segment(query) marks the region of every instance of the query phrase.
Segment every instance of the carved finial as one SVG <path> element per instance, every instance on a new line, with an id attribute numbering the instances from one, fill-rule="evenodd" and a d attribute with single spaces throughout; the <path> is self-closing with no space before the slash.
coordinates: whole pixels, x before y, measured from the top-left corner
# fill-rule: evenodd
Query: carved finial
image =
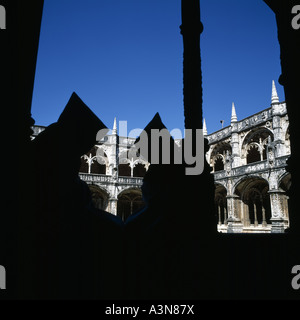
<path id="1" fill-rule="evenodd" d="M 274 79 L 273 81 L 272 79 L 272 91 L 271 104 L 279 103 L 279 99 L 276 88 L 275 83 Z"/>
<path id="2" fill-rule="evenodd" d="M 237 117 L 235 107 L 234 102 L 232 102 L 232 107 L 231 118 L 231 122 L 237 122 Z"/>

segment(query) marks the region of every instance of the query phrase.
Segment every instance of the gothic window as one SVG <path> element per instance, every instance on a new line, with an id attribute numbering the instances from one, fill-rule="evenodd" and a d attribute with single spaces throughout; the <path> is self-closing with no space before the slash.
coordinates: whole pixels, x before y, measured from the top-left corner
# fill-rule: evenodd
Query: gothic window
<path id="1" fill-rule="evenodd" d="M 231 147 L 229 143 L 227 142 L 219 142 L 214 148 L 211 154 L 210 159 L 211 166 L 213 167 L 215 172 L 218 171 L 224 170 L 224 159 L 226 155 L 226 154 L 231 155 L 232 153 Z"/>
<path id="2" fill-rule="evenodd" d="M 265 128 L 262 127 L 255 129 L 246 135 L 243 143 L 242 154 L 244 156 L 246 155 L 247 160 L 247 164 L 252 163 L 258 161 L 266 160 L 267 158 L 267 146 L 269 142 L 273 140 L 273 136 L 272 132 Z"/>
<path id="3" fill-rule="evenodd" d="M 224 166 L 223 159 L 221 155 L 218 155 L 216 158 L 214 165 L 214 170 L 215 172 L 219 171 L 224 170 Z"/>
<path id="4" fill-rule="evenodd" d="M 247 164 L 253 163 L 254 162 L 261 161 L 261 158 L 258 146 L 254 144 L 251 144 L 249 147 L 247 154 Z"/>

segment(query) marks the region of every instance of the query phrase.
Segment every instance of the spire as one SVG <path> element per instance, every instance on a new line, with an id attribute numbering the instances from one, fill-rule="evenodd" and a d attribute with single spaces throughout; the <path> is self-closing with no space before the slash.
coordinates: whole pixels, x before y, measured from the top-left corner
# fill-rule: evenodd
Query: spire
<path id="1" fill-rule="evenodd" d="M 114 135 L 118 134 L 117 133 L 117 123 L 116 118 L 115 116 L 114 121 L 112 133 Z"/>
<path id="2" fill-rule="evenodd" d="M 207 130 L 205 118 L 203 120 L 203 135 L 206 136 L 207 136 Z"/>
<path id="3" fill-rule="evenodd" d="M 271 104 L 279 103 L 279 99 L 276 88 L 275 83 L 274 79 L 273 81 L 272 79 L 272 91 Z"/>
<path id="4" fill-rule="evenodd" d="M 232 107 L 231 118 L 231 122 L 237 122 L 237 115 L 236 114 L 234 102 L 232 102 Z"/>

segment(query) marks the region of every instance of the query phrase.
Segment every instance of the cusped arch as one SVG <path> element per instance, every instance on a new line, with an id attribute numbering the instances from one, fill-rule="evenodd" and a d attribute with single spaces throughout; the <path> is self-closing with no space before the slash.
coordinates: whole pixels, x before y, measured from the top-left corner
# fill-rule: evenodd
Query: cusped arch
<path id="1" fill-rule="evenodd" d="M 259 128 L 255 128 L 250 131 L 243 137 L 242 142 L 242 146 L 248 144 L 253 141 L 258 142 L 259 142 L 259 136 L 262 140 L 262 141 L 266 139 L 270 135 L 273 142 L 274 133 L 268 128 L 264 127 L 257 127 Z"/>
<path id="2" fill-rule="evenodd" d="M 214 172 L 224 170 L 225 158 L 226 154 L 232 155 L 232 149 L 230 143 L 227 141 L 221 141 L 223 142 L 218 142 L 212 149 L 210 153 L 210 157 L 209 162 L 210 166 L 213 168 Z"/>
<path id="3" fill-rule="evenodd" d="M 273 132 L 269 129 L 265 127 L 259 127 L 253 129 L 246 134 L 243 139 L 241 145 L 241 155 L 242 159 L 247 158 L 247 163 L 250 163 L 267 159 L 266 151 L 266 147 L 268 143 L 274 140 L 274 136 Z"/>

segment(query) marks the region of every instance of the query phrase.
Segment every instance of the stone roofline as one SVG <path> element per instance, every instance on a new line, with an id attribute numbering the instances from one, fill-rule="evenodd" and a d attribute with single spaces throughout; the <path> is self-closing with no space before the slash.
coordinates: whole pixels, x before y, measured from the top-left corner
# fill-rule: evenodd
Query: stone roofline
<path id="1" fill-rule="evenodd" d="M 207 135 L 206 137 L 210 144 L 222 140 L 227 137 L 231 135 L 232 127 L 234 124 L 237 128 L 237 132 L 241 132 L 249 129 L 259 124 L 266 122 L 272 118 L 272 106 L 267 108 L 231 124 L 214 132 Z M 136 138 L 121 136 L 119 136 L 119 143 L 120 145 L 128 143 L 129 147 L 132 145 Z M 33 132 L 32 136 L 34 137 L 44 130 L 47 126 L 36 125 L 32 126 Z M 285 101 L 276 104 L 281 108 L 279 111 L 280 115 L 284 115 L 287 113 Z M 107 135 L 109 141 L 113 135 L 113 134 Z M 173 139 L 178 143 L 182 140 L 180 139 Z M 98 143 L 104 142 L 104 138 Z M 124 142 L 125 139 L 128 142 Z M 283 108 L 280 106 L 284 106 Z"/>
<path id="2" fill-rule="evenodd" d="M 260 111 L 247 117 L 232 123 L 231 124 L 212 133 L 206 136 L 210 144 L 215 143 L 224 139 L 230 136 L 232 131 L 232 127 L 235 126 L 235 132 L 241 132 L 247 130 L 262 124 L 272 119 L 274 111 L 278 114 L 278 113 L 282 116 L 287 115 L 286 105 L 285 101 L 278 103 L 276 107 L 272 106 Z"/>

